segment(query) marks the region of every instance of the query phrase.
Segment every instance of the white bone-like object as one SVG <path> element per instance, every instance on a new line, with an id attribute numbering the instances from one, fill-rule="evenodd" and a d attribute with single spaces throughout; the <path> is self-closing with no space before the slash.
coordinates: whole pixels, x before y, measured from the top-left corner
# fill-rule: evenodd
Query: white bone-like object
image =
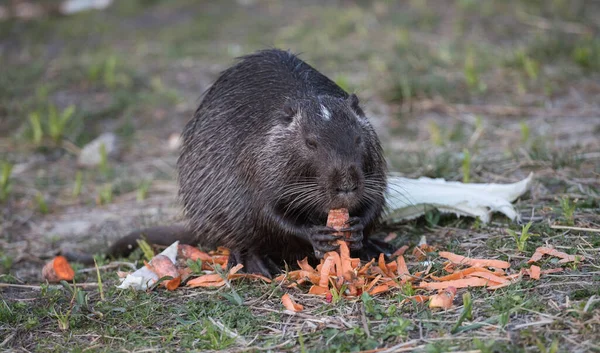
<path id="1" fill-rule="evenodd" d="M 513 221 L 518 220 L 519 216 L 511 203 L 527 191 L 533 177 L 533 172 L 526 179 L 510 184 L 477 184 L 463 183 L 423 177 L 416 179 L 412 179 L 391 175 L 388 180 L 388 189 L 386 195 L 386 203 L 387 211 L 384 219 L 388 222 L 396 222 L 413 219 L 425 214 L 428 210 L 437 209 L 443 213 L 453 213 L 459 216 L 479 217 L 483 223 L 488 223 L 492 212 L 501 212 Z"/>

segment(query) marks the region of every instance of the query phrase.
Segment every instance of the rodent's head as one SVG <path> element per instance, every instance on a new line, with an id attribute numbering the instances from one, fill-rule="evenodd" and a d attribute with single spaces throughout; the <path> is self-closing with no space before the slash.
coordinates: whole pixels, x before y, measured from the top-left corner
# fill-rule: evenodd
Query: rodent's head
<path id="1" fill-rule="evenodd" d="M 285 173 L 278 197 L 279 207 L 286 207 L 286 212 L 318 213 L 321 217 L 333 208 L 349 208 L 351 215 L 369 207 L 369 202 L 381 202 L 385 188 L 385 164 L 378 138 L 359 105 L 358 98 L 353 94 L 345 98 L 323 96 L 313 99 L 288 101 L 281 109 L 277 126 L 270 131 L 269 148 L 276 146 L 274 153 L 279 154 L 272 159 L 284 162 L 279 167 L 281 172 Z"/>

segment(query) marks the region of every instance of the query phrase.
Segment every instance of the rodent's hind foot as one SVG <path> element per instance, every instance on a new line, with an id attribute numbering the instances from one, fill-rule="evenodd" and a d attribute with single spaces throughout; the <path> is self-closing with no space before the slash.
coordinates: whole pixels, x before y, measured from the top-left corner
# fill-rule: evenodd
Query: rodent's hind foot
<path id="1" fill-rule="evenodd" d="M 281 272 L 280 267 L 268 256 L 262 256 L 262 257 L 253 251 L 242 252 L 238 251 L 231 251 L 228 263 L 230 268 L 240 263 L 244 266 L 240 271 L 247 273 L 259 274 L 271 279 L 272 276 Z"/>

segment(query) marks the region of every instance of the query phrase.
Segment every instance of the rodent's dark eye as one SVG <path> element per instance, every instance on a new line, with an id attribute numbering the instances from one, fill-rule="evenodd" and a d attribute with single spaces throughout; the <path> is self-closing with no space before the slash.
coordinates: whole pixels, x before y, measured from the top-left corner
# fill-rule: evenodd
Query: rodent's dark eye
<path id="1" fill-rule="evenodd" d="M 316 139 L 312 138 L 308 137 L 310 138 L 306 138 L 305 141 L 307 147 L 314 150 L 317 149 L 317 143 Z"/>
<path id="2" fill-rule="evenodd" d="M 361 136 L 356 136 L 355 139 L 355 143 L 356 145 L 360 145 L 362 142 Z"/>

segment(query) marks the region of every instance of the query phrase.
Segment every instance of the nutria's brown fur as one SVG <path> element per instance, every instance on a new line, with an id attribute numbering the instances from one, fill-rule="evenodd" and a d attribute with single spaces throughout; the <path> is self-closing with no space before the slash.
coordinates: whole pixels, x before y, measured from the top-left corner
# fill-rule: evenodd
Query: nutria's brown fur
<path id="1" fill-rule="evenodd" d="M 242 58 L 240 62 L 223 72 L 207 93 L 192 119 L 184 129 L 181 154 L 177 164 L 179 172 L 179 194 L 190 226 L 201 245 L 210 246 L 220 245 L 232 249 L 234 262 L 241 262 L 249 272 L 271 272 L 285 261 L 291 262 L 313 254 L 333 249 L 331 230 L 324 227 L 329 208 L 348 208 L 353 219 L 353 248 L 362 249 L 364 235 L 368 235 L 383 209 L 386 183 L 385 163 L 378 137 L 365 116 L 355 95 L 350 95 L 330 80 L 289 52 L 278 50 L 264 50 Z"/>
<path id="2" fill-rule="evenodd" d="M 177 163 L 180 198 L 188 221 L 189 232 L 182 228 L 179 234 L 184 241 L 208 247 L 225 246 L 232 250 L 232 263 L 243 263 L 246 271 L 267 274 L 279 271 L 284 262 L 292 263 L 307 256 L 313 260 L 324 252 L 335 249 L 331 241 L 337 238 L 325 225 L 328 209 L 347 207 L 350 213 L 351 248 L 365 257 L 377 255 L 381 250 L 368 238 L 383 210 L 386 184 L 386 166 L 379 140 L 359 104 L 358 97 L 347 93 L 333 82 L 289 52 L 271 49 L 245 56 L 236 64 L 222 73 L 206 94 L 183 133 L 181 153 Z M 163 241 L 160 232 L 145 230 L 148 235 L 156 233 Z"/>

